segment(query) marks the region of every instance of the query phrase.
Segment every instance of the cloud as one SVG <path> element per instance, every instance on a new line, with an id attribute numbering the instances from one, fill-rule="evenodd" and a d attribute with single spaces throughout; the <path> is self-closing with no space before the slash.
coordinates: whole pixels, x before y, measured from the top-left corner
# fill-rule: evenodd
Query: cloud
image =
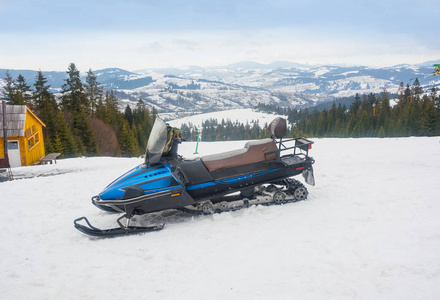
<path id="1" fill-rule="evenodd" d="M 0 60 L 0 68 L 18 68 L 50 70 L 65 70 L 70 62 L 74 62 L 80 70 L 97 69 L 109 67 L 118 67 L 130 70 L 159 67 L 194 65 L 206 66 L 231 64 L 236 62 L 253 60 L 262 63 L 269 63 L 280 60 L 311 64 L 320 63 L 337 63 L 379 66 L 403 63 L 417 63 L 438 58 L 438 47 L 430 47 L 410 35 L 400 34 L 390 36 L 385 33 L 381 34 L 364 31 L 338 33 L 330 34 L 325 31 L 313 29 L 286 28 L 276 29 L 236 30 L 158 31 L 135 31 L 125 32 L 89 31 L 79 32 L 63 37 L 55 33 L 42 35 L 34 34 L 21 35 L 21 39 L 13 43 L 9 42 L 13 35 L 0 33 L 0 45 L 8 45 L 8 47 L 0 47 Z"/>

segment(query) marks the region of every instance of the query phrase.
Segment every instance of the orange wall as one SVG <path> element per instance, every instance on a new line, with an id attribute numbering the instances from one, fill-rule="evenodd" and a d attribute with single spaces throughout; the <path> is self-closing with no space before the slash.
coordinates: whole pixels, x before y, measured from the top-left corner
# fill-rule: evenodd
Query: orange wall
<path id="1" fill-rule="evenodd" d="M 43 131 L 43 127 L 41 123 L 28 109 L 27 111 L 25 125 L 25 133 L 28 133 L 29 136 L 21 137 L 20 142 L 21 151 L 22 155 L 22 165 L 30 165 L 36 162 L 40 159 L 45 156 L 44 145 Z"/>

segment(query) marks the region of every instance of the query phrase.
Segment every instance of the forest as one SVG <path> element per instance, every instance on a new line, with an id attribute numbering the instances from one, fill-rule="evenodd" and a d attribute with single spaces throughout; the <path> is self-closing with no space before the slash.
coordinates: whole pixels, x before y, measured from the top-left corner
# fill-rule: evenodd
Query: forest
<path id="1" fill-rule="evenodd" d="M 15 80 L 6 72 L 5 84 L 0 94 L 1 100 L 6 100 L 8 104 L 27 105 L 46 125 L 44 142 L 47 153 L 54 152 L 62 153 L 62 157 L 91 156 L 138 156 L 144 153 L 151 128 L 158 113 L 156 109 L 149 110 L 141 98 L 133 109 L 128 105 L 123 109 L 119 105 L 115 90 L 104 90 L 92 70 L 88 70 L 85 82 L 81 81 L 79 69 L 72 62 L 68 67 L 67 76 L 59 94 L 55 95 L 51 92 L 44 73 L 39 70 L 32 88 L 20 74 Z M 298 109 L 294 107 L 285 108 L 274 105 L 257 104 L 257 110 L 286 115 L 291 126 L 289 133 L 289 137 L 387 137 L 432 136 L 440 135 L 440 100 L 435 87 L 424 93 L 417 78 L 412 85 L 401 83 L 397 94 L 391 95 L 385 89 L 379 94 L 357 94 L 349 101 L 350 105 L 334 102 L 330 108 L 310 108 Z M 203 122 L 201 132 L 192 124 L 184 124 L 180 127 L 183 139 L 194 140 L 201 136 L 204 141 L 249 140 L 270 137 L 267 128 L 268 124 L 259 124 L 257 119 L 246 124 L 224 120 L 208 119 Z"/>
<path id="2" fill-rule="evenodd" d="M 391 106 L 390 95 L 385 88 L 382 93 L 378 95 L 373 94 L 363 95 L 356 94 L 352 103 L 348 108 L 344 105 L 334 103 L 330 109 L 316 110 L 305 109 L 301 110 L 284 110 L 291 124 L 295 124 L 292 129 L 291 136 L 323 137 L 397 137 L 420 136 L 435 136 L 440 135 L 440 100 L 437 94 L 437 89 L 433 87 L 429 92 L 425 94 L 417 78 L 412 87 L 407 83 L 406 89 L 401 82 L 398 92 L 393 99 Z"/>
<path id="3" fill-rule="evenodd" d="M 440 136 L 440 100 L 437 94 L 437 88 L 432 88 L 428 93 L 424 92 L 417 78 L 412 86 L 401 83 L 397 94 L 391 95 L 385 89 L 379 94 L 356 94 L 350 101 L 349 107 L 344 104 L 333 102 L 329 109 L 309 108 L 301 109 L 280 107 L 276 105 L 258 104 L 255 109 L 261 111 L 279 114 L 287 116 L 288 120 L 292 125 L 289 132 L 289 137 L 397 137 L 420 136 Z M 258 124 L 258 121 L 251 121 L 249 125 L 224 119 L 220 122 L 214 119 L 208 119 L 202 125 L 202 136 L 204 141 L 243 140 L 271 137 L 267 130 L 268 124 Z M 191 124 L 182 124 L 182 133 L 191 136 L 198 133 L 197 129 Z M 345 97 L 339 102 L 348 102 Z"/>
<path id="4" fill-rule="evenodd" d="M 140 98 L 133 110 L 128 105 L 123 112 L 120 108 L 113 89 L 105 92 L 92 70 L 88 70 L 85 82 L 81 81 L 80 72 L 72 62 L 68 67 L 66 78 L 57 101 L 56 97 L 51 91 L 44 73 L 39 70 L 32 88 L 20 74 L 15 80 L 6 72 L 6 82 L 0 95 L 2 100 L 6 100 L 8 104 L 19 105 L 27 105 L 46 125 L 44 141 L 46 153 L 55 152 L 62 153 L 62 157 L 93 156 L 138 156 L 144 153 L 150 131 L 158 112 L 154 108 L 151 113 Z"/>

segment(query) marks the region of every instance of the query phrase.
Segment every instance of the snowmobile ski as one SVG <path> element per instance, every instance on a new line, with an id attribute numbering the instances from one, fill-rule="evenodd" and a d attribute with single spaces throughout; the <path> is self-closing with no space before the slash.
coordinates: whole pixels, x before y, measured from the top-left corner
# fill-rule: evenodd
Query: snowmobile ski
<path id="1" fill-rule="evenodd" d="M 120 223 L 120 219 L 126 217 L 123 216 L 117 220 L 120 227 L 107 229 L 100 229 L 91 225 L 91 224 L 86 217 L 81 217 L 74 220 L 74 224 L 75 228 L 84 233 L 90 236 L 101 237 L 111 237 L 125 235 L 135 234 L 156 231 L 162 230 L 164 228 L 165 224 L 158 225 L 154 226 L 143 227 L 137 226 L 125 226 Z M 78 223 L 83 220 L 86 222 L 87 226 Z"/>

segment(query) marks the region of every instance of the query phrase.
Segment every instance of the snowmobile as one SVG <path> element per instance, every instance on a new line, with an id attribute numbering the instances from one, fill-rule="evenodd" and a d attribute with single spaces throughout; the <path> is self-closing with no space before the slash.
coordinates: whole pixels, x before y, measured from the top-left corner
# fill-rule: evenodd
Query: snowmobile
<path id="1" fill-rule="evenodd" d="M 298 201 L 306 199 L 308 194 L 306 187 L 299 181 L 291 177 L 302 174 L 306 182 L 311 185 L 315 184 L 313 170 L 314 159 L 308 155 L 313 142 L 304 138 L 283 139 L 287 132 L 286 120 L 279 117 L 273 120 L 268 127 L 271 137 L 247 142 L 243 148 L 193 159 L 183 159 L 178 153 L 178 146 L 181 142 L 180 131 L 167 125 L 163 120 L 157 117 L 150 134 L 145 156 L 145 162 L 126 173 L 107 186 L 99 195 L 92 198 L 92 204 L 105 211 L 123 213 L 117 220 L 118 228 L 100 229 L 91 225 L 86 216 L 74 220 L 74 226 L 83 233 L 93 236 L 112 236 L 161 230 L 165 224 L 144 227 L 130 225 L 130 220 L 134 216 L 174 209 L 203 214 L 228 211 L 259 204 L 267 205 Z M 120 221 L 126 219 L 125 225 Z"/>

